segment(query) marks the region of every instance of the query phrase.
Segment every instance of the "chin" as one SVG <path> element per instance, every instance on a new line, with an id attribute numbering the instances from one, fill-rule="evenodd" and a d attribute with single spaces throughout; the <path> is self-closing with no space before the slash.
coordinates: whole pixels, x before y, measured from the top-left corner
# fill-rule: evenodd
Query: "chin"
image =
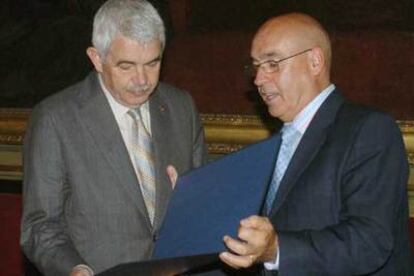
<path id="1" fill-rule="evenodd" d="M 281 115 L 280 114 L 279 110 L 278 110 L 273 107 L 272 109 L 272 107 L 268 107 L 268 113 L 273 117 L 280 117 L 277 115 Z"/>
<path id="2" fill-rule="evenodd" d="M 131 100 L 119 102 L 121 104 L 129 108 L 136 108 L 138 107 L 147 101 L 147 99 L 144 100 L 140 99 L 142 100 L 137 101 L 139 100 Z"/>
<path id="3" fill-rule="evenodd" d="M 147 95 L 143 96 L 137 97 L 130 101 L 130 104 L 135 106 L 139 106 L 147 101 L 149 97 Z"/>

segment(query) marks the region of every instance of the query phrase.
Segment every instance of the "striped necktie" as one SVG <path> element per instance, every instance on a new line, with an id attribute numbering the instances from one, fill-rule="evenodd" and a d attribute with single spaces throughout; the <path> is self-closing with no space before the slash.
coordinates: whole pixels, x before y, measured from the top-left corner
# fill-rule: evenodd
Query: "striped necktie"
<path id="1" fill-rule="evenodd" d="M 282 130 L 282 143 L 279 151 L 277 160 L 272 180 L 270 184 L 266 198 L 265 205 L 265 213 L 269 214 L 271 210 L 275 197 L 281 181 L 289 164 L 301 136 L 300 132 L 295 129 L 292 125 L 285 125 Z"/>
<path id="2" fill-rule="evenodd" d="M 151 223 L 153 223 L 155 212 L 155 182 L 154 159 L 153 145 L 151 137 L 148 131 L 145 127 L 142 120 L 141 114 L 139 110 L 132 109 L 127 112 L 133 119 L 132 139 L 131 140 L 132 158 L 138 179 L 139 179 L 141 191 L 144 199 L 147 210 Z"/>

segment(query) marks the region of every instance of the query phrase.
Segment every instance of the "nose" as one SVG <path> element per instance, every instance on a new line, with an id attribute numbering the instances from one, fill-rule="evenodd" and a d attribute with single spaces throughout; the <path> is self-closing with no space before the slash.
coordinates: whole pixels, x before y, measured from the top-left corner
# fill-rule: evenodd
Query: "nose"
<path id="1" fill-rule="evenodd" d="M 141 67 L 137 66 L 135 73 L 133 77 L 133 82 L 136 84 L 141 85 L 139 86 L 146 85 L 148 80 L 147 73 L 143 67 Z"/>
<path id="2" fill-rule="evenodd" d="M 254 81 L 254 84 L 259 87 L 260 86 L 264 84 L 269 78 L 269 74 L 263 71 L 261 67 L 259 67 L 256 73 Z"/>

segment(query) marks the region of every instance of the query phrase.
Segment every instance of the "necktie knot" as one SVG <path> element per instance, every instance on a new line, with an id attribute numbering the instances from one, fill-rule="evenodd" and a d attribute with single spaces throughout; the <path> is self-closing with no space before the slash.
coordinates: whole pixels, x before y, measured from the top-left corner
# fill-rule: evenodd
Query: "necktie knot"
<path id="1" fill-rule="evenodd" d="M 299 131 L 294 128 L 293 125 L 285 125 L 282 130 L 282 140 L 287 142 L 292 140 L 299 135 L 300 135 Z"/>
<path id="2" fill-rule="evenodd" d="M 141 118 L 141 113 L 139 109 L 129 109 L 127 113 L 131 118 L 132 116 L 132 119 L 136 120 L 140 120 Z"/>
<path id="3" fill-rule="evenodd" d="M 132 116 L 133 121 L 138 125 L 138 129 L 142 131 L 145 131 L 147 136 L 151 136 L 147 128 L 144 123 L 140 109 L 136 108 L 137 109 L 130 109 L 127 113 L 131 118 Z"/>

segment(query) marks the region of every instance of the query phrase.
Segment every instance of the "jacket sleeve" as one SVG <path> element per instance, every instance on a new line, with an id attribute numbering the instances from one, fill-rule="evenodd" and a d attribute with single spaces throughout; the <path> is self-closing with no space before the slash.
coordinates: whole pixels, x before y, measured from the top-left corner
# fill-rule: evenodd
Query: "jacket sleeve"
<path id="1" fill-rule="evenodd" d="M 207 150 L 205 142 L 205 135 L 204 128 L 201 121 L 199 114 L 192 99 L 190 98 L 189 100 L 190 102 L 192 118 L 193 118 L 193 134 L 192 132 L 193 140 L 193 168 L 199 167 L 207 162 Z"/>
<path id="2" fill-rule="evenodd" d="M 23 149 L 24 172 L 23 191 L 23 211 L 21 231 L 21 246 L 26 255 L 38 268 L 44 275 L 67 275 L 74 266 L 80 264 L 86 264 L 74 247 L 70 238 L 65 231 L 65 214 L 64 209 L 65 199 L 70 191 L 69 185 L 65 180 L 65 166 L 56 120 L 40 106 L 33 111 L 26 133 Z"/>
<path id="3" fill-rule="evenodd" d="M 394 238 L 401 229 L 401 220 L 408 218 L 406 189 L 408 173 L 408 166 L 404 146 L 399 128 L 393 120 L 388 116 L 372 112 L 355 131 L 351 145 L 341 145 L 350 147 L 349 153 L 345 160 L 343 168 L 339 170 L 338 180 L 330 180 L 339 182 L 340 192 L 338 196 L 341 206 L 338 223 L 317 230 L 307 229 L 296 231 L 278 231 L 280 251 L 280 264 L 279 271 L 284 275 L 356 275 L 372 273 L 381 268 L 389 260 L 392 253 L 395 249 L 395 242 Z M 325 185 L 337 185 L 332 182 Z"/>

